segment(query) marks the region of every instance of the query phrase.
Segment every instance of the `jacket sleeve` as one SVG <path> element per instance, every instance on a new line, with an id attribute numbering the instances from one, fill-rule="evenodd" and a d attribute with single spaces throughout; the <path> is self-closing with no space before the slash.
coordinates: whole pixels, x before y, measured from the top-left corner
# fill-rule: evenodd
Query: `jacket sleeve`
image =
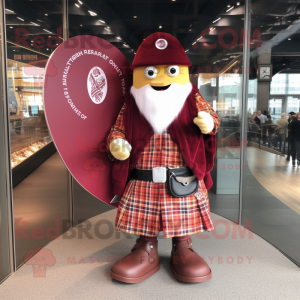
<path id="1" fill-rule="evenodd" d="M 209 103 L 206 102 L 200 94 L 201 93 L 196 93 L 195 97 L 196 99 L 196 106 L 198 111 L 197 112 L 203 111 L 208 113 L 213 117 L 214 123 L 214 127 L 213 129 L 209 134 L 215 135 L 220 124 L 220 121 L 218 116 Z"/>
<path id="2" fill-rule="evenodd" d="M 124 104 L 118 116 L 114 125 L 113 125 L 107 138 L 107 142 L 106 145 L 109 159 L 113 161 L 115 159 L 111 153 L 109 149 L 109 146 L 112 141 L 119 138 L 126 140 L 125 132 L 125 128 L 123 120 L 123 114 L 124 110 L 126 107 L 126 105 Z"/>

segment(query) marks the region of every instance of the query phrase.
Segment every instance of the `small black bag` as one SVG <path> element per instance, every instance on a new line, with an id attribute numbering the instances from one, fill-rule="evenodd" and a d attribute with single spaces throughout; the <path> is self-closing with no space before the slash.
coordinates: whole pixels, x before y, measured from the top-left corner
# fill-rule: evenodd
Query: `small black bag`
<path id="1" fill-rule="evenodd" d="M 197 178 L 193 173 L 191 169 L 187 167 L 182 167 L 180 168 L 172 169 L 168 169 L 168 185 L 170 193 L 175 197 L 185 197 L 193 194 L 197 192 L 199 184 L 199 182 Z"/>

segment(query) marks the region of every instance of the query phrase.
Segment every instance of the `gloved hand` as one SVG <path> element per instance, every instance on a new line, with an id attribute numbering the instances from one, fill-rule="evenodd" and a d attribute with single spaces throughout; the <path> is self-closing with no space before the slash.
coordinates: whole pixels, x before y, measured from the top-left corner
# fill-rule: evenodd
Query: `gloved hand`
<path id="1" fill-rule="evenodd" d="M 203 134 L 207 134 L 211 132 L 213 130 L 214 126 L 214 121 L 212 116 L 209 113 L 202 111 L 200 112 L 198 112 L 197 117 L 193 120 L 194 122 L 200 129 Z"/>
<path id="2" fill-rule="evenodd" d="M 114 140 L 110 143 L 109 148 L 111 153 L 116 159 L 121 160 L 125 160 L 130 156 L 130 152 L 132 148 L 131 145 L 125 140 L 120 138 Z"/>

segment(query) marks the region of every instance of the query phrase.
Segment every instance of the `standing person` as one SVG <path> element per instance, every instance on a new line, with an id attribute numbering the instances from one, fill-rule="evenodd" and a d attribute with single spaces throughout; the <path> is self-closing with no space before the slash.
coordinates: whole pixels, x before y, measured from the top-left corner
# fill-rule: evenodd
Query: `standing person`
<path id="1" fill-rule="evenodd" d="M 268 120 L 266 115 L 262 114 L 260 109 L 259 111 L 258 109 L 257 114 L 257 116 L 260 120 L 262 127 L 263 140 L 263 144 L 266 144 L 266 137 L 267 129 L 265 125 L 265 122 Z"/>
<path id="2" fill-rule="evenodd" d="M 251 117 L 253 121 L 254 121 L 256 125 L 260 125 L 261 124 L 260 120 L 257 115 L 257 112 L 254 112 Z"/>
<path id="3" fill-rule="evenodd" d="M 287 135 L 287 128 L 289 123 L 288 122 L 286 119 L 286 113 L 282 113 L 281 115 L 281 119 L 277 120 L 277 122 L 276 123 L 280 125 L 280 128 L 278 130 L 278 134 L 279 142 L 280 152 L 284 154 L 285 154 L 285 142 Z"/>
<path id="4" fill-rule="evenodd" d="M 291 135 L 293 140 L 292 157 L 292 163 L 294 167 L 295 165 L 295 161 L 297 156 L 297 161 L 298 167 L 300 164 L 300 112 L 298 113 L 297 113 L 294 119 L 291 123 Z"/>
<path id="5" fill-rule="evenodd" d="M 261 123 L 262 124 L 263 124 L 268 120 L 267 116 L 261 113 L 261 110 L 258 110 L 257 113 L 257 117 L 260 119 Z"/>
<path id="6" fill-rule="evenodd" d="M 261 129 L 259 125 L 260 125 L 260 121 L 258 117 L 257 116 L 257 112 L 253 112 L 253 113 L 248 120 L 248 132 L 248 146 L 251 146 L 253 138 L 257 136 L 258 133 L 260 133 Z"/>
<path id="7" fill-rule="evenodd" d="M 293 119 L 293 117 L 295 114 L 294 112 L 290 112 L 289 114 L 288 123 L 288 151 L 286 160 L 289 161 L 290 159 L 291 152 L 292 146 L 291 129 L 291 123 Z"/>
<path id="8" fill-rule="evenodd" d="M 276 123 L 274 123 L 270 115 L 267 116 L 267 121 L 265 123 L 268 133 L 269 143 L 269 147 L 272 148 L 272 139 L 274 142 L 275 138 L 275 135 L 276 131 L 280 129 L 280 125 Z"/>

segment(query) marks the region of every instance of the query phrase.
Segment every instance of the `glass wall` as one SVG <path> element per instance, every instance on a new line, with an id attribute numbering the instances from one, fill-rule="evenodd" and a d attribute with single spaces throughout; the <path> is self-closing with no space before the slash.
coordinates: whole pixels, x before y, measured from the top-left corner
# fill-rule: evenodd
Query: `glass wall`
<path id="1" fill-rule="evenodd" d="M 4 12 L 4 8 L 2 3 L 0 3 L 0 283 L 11 273 L 10 259 L 13 257 L 10 257 L 11 244 L 10 235 L 12 231 L 11 229 L 11 225 L 9 201 L 10 197 L 9 184 L 7 180 L 7 169 L 9 169 L 9 163 L 8 156 L 9 152 L 8 147 L 7 125 L 7 104 L 5 96 L 5 91 L 4 78 L 5 74 L 3 70 L 5 63 L 4 55 L 2 46 L 4 45 L 3 34 L 5 31 L 3 18 Z"/>
<path id="2" fill-rule="evenodd" d="M 45 119 L 43 103 L 43 88 L 46 83 L 44 80 L 45 66 L 50 55 L 63 40 L 62 35 L 62 1 L 13 1 L 5 0 L 7 47 L 7 70 L 8 92 L 11 146 L 11 164 L 13 168 L 46 145 L 52 140 Z"/>
<path id="3" fill-rule="evenodd" d="M 55 150 L 46 122 L 43 103 L 43 89 L 47 83 L 47 78 L 44 77 L 46 64 L 51 54 L 63 41 L 62 33 L 63 15 L 63 4 L 62 0 L 46 1 L 30 1 L 6 0 L 5 5 L 7 48 L 7 99 L 9 107 L 9 126 L 12 174 L 23 172 L 34 164 L 36 169 L 13 189 L 13 199 L 15 234 L 16 262 L 17 268 L 24 263 L 24 259 L 28 253 L 34 253 L 38 247 L 43 247 L 66 230 L 70 225 L 69 215 L 68 172 L 58 153 L 53 154 Z M 36 236 L 37 228 L 40 233 Z M 41 162 L 35 166 L 37 160 Z M 41 158 L 42 152 L 45 157 Z"/>
<path id="4" fill-rule="evenodd" d="M 246 160 L 245 192 L 243 201 L 242 218 L 242 223 L 247 227 L 277 247 L 300 265 L 300 196 L 300 165 L 292 163 L 295 159 L 300 157 L 300 153 L 296 153 L 296 143 L 300 138 L 294 130 L 293 122 L 299 122 L 289 112 L 300 113 L 299 98 L 300 90 L 299 86 L 300 72 L 299 58 L 300 53 L 299 46 L 299 4 L 280 1 L 261 0 L 252 2 L 249 7 L 251 24 L 250 36 L 258 34 L 259 38 L 258 42 L 250 44 L 250 61 L 247 65 L 254 70 L 249 74 L 248 89 L 248 124 Z M 266 117 L 260 116 L 259 109 Z M 264 71 L 267 77 L 261 76 Z M 253 99 L 251 93 L 256 96 Z"/>

